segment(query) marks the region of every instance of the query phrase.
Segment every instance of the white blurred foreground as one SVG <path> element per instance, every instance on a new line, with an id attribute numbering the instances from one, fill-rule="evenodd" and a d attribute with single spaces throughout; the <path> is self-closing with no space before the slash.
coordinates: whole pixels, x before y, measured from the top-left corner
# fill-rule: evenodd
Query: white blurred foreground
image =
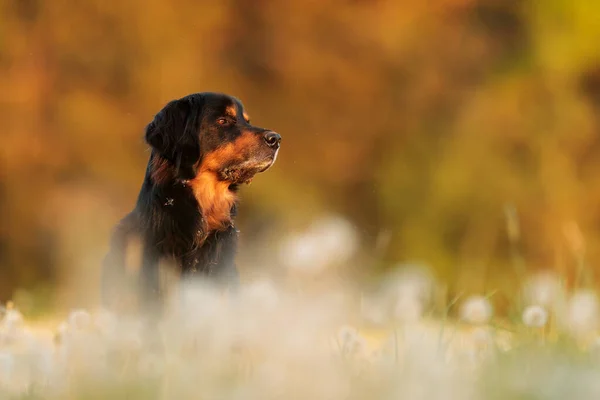
<path id="1" fill-rule="evenodd" d="M 570 395 L 581 400 L 600 396 L 600 380 L 595 378 L 600 362 L 600 355 L 596 333 L 598 306 L 595 294 L 587 292 L 559 296 L 553 281 L 534 277 L 525 284 L 526 300 L 517 322 L 510 324 L 511 332 L 494 328 L 493 310 L 486 296 L 473 296 L 451 302 L 443 312 L 432 314 L 431 301 L 435 286 L 427 271 L 411 266 L 400 269 L 379 291 L 363 295 L 341 291 L 304 294 L 266 281 L 258 281 L 245 285 L 237 297 L 226 296 L 206 286 L 185 287 L 178 293 L 158 327 L 150 328 L 141 320 L 120 317 L 101 311 L 74 310 L 64 322 L 48 327 L 30 326 L 15 307 L 3 308 L 0 326 L 0 398 L 71 399 L 107 398 L 164 399 L 504 399 L 516 398 L 557 399 Z M 449 323 L 446 316 L 449 309 L 456 310 L 461 322 Z"/>

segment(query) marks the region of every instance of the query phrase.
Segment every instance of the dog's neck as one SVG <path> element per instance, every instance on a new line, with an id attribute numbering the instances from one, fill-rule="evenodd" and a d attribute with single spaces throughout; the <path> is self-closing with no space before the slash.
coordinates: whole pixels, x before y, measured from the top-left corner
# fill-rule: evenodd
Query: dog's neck
<path id="1" fill-rule="evenodd" d="M 188 182 L 198 203 L 203 217 L 204 231 L 207 233 L 214 231 L 221 231 L 233 226 L 231 211 L 237 200 L 237 194 L 231 190 L 228 182 L 219 180 L 217 176 L 214 172 L 206 171 L 201 170 L 196 177 Z"/>
<path id="2" fill-rule="evenodd" d="M 199 207 L 199 211 L 202 216 L 202 229 L 204 236 L 214 231 L 222 231 L 233 225 L 232 212 L 237 200 L 236 185 L 232 185 L 228 182 L 219 179 L 217 173 L 201 168 L 194 179 L 186 180 L 178 179 L 174 168 L 169 161 L 160 156 L 154 155 L 152 161 L 152 166 L 151 177 L 154 183 L 159 185 L 163 185 L 175 182 L 190 187 Z"/>

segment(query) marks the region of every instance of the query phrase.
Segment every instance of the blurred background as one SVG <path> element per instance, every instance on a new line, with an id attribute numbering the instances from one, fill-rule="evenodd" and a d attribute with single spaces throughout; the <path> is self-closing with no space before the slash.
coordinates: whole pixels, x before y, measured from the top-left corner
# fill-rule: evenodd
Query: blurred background
<path id="1" fill-rule="evenodd" d="M 0 138 L 0 302 L 13 297 L 22 309 L 41 310 L 92 303 L 97 300 L 99 267 L 113 225 L 133 207 L 150 153 L 142 139 L 144 127 L 167 101 L 198 91 L 222 91 L 241 98 L 255 124 L 274 129 L 284 137 L 277 165 L 243 189 L 239 223 L 243 235 L 238 262 L 245 275 L 308 270 L 313 278 L 331 263 L 335 276 L 348 274 L 366 281 L 401 263 L 424 263 L 451 292 L 498 290 L 500 303 L 524 270 L 552 269 L 573 282 L 594 285 L 600 237 L 600 4 L 586 0 L 449 0 L 413 1 L 374 0 L 266 1 L 131 0 L 127 1 L 0 0 Z"/>

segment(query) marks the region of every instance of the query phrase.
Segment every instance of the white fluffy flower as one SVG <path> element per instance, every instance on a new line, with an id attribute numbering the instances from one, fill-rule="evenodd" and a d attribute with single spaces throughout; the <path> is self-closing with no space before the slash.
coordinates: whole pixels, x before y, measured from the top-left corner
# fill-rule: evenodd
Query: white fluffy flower
<path id="1" fill-rule="evenodd" d="M 312 228 L 312 232 L 320 241 L 324 251 L 328 253 L 333 260 L 344 262 L 348 260 L 353 254 L 356 248 L 358 242 L 358 238 L 355 230 L 352 224 L 345 219 L 337 216 L 329 216 L 318 221 Z"/>
<path id="2" fill-rule="evenodd" d="M 582 290 L 573 294 L 568 301 L 563 318 L 564 323 L 569 331 L 575 335 L 583 335 L 591 333 L 599 327 L 599 319 L 600 309 L 597 296 L 592 290 Z"/>
<path id="3" fill-rule="evenodd" d="M 274 284 L 268 280 L 258 280 L 248 284 L 243 290 L 242 297 L 246 304 L 251 307 L 256 307 L 259 309 L 274 309 L 280 301 L 279 294 Z"/>
<path id="4" fill-rule="evenodd" d="M 319 272 L 332 264 L 347 262 L 355 252 L 358 244 L 358 236 L 354 227 L 345 219 L 335 216 L 329 216 L 314 222 L 306 232 L 291 236 L 284 240 L 280 248 L 280 260 L 289 269 L 307 272 Z"/>
<path id="5" fill-rule="evenodd" d="M 374 320 L 382 322 L 389 318 L 393 318 L 397 321 L 403 323 L 408 323 L 418 321 L 426 310 L 431 301 L 434 285 L 434 280 L 428 269 L 416 264 L 407 264 L 398 267 L 383 283 L 377 292 L 372 295 L 372 299 L 363 303 L 363 312 L 370 320 Z"/>
<path id="6" fill-rule="evenodd" d="M 206 321 L 213 320 L 224 314 L 224 304 L 222 296 L 214 287 L 207 284 L 191 281 L 181 285 L 176 297 L 177 301 L 174 305 L 173 312 L 181 317 L 188 319 L 192 319 Z"/>
<path id="7" fill-rule="evenodd" d="M 2 333 L 2 341 L 8 343 L 12 343 L 18 340 L 22 336 L 24 327 L 24 323 L 22 314 L 18 310 L 14 309 L 8 309 L 4 317 L 1 322 L 0 327 L 0 333 Z"/>
<path id="8" fill-rule="evenodd" d="M 382 325 L 387 321 L 388 317 L 385 307 L 379 302 L 373 299 L 372 298 L 361 298 L 360 308 L 361 316 L 367 321 L 372 324 L 378 325 Z"/>
<path id="9" fill-rule="evenodd" d="M 397 296 L 411 297 L 424 304 L 430 300 L 434 285 L 434 280 L 430 272 L 426 267 L 416 264 L 409 264 L 405 265 L 399 266 L 389 284 L 389 288 L 393 290 Z"/>
<path id="10" fill-rule="evenodd" d="M 90 328 L 92 321 L 91 315 L 86 311 L 81 309 L 77 309 L 72 311 L 68 317 L 68 324 L 70 328 L 75 330 L 80 331 L 86 330 Z"/>
<path id="11" fill-rule="evenodd" d="M 117 325 L 116 317 L 111 313 L 105 310 L 99 310 L 94 316 L 93 321 L 94 327 L 102 334 L 106 336 L 113 334 L 115 332 Z"/>
<path id="12" fill-rule="evenodd" d="M 477 295 L 467 298 L 462 304 L 460 310 L 460 316 L 462 320 L 472 324 L 483 324 L 488 323 L 492 316 L 493 312 L 492 306 L 486 297 Z"/>
<path id="13" fill-rule="evenodd" d="M 540 272 L 529 277 L 525 283 L 524 288 L 524 299 L 527 305 L 536 305 L 544 307 L 546 309 L 550 309 L 554 308 L 562 297 L 562 288 L 559 279 L 555 274 L 548 272 Z"/>
<path id="14" fill-rule="evenodd" d="M 8 330 L 19 329 L 23 328 L 23 316 L 18 310 L 14 309 L 8 309 L 2 321 L 3 328 Z"/>
<path id="15" fill-rule="evenodd" d="M 548 318 L 548 313 L 545 308 L 537 305 L 532 305 L 525 308 L 522 314 L 522 320 L 525 325 L 529 327 L 541 328 L 547 324 Z"/>

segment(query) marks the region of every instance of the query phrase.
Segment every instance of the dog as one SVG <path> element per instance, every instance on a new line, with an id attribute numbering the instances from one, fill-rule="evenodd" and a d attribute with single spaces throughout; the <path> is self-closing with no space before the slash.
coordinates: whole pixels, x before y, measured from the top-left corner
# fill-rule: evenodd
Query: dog
<path id="1" fill-rule="evenodd" d="M 241 101 L 234 97 L 223 93 L 203 92 L 189 95 L 169 102 L 154 117 L 145 129 L 145 139 L 151 150 L 142 186 L 134 209 L 118 223 L 112 234 L 108 251 L 103 261 L 103 303 L 108 308 L 116 306 L 123 294 L 129 292 L 127 269 L 128 252 L 137 247 L 139 255 L 136 265 L 138 272 L 135 279 L 142 306 L 156 305 L 161 296 L 159 263 L 166 260 L 173 264 L 182 279 L 196 277 L 234 288 L 240 283 L 235 261 L 238 232 L 234 224 L 239 186 L 250 182 L 256 174 L 264 172 L 274 164 L 280 148 L 281 136 L 274 131 L 252 125 Z"/>

